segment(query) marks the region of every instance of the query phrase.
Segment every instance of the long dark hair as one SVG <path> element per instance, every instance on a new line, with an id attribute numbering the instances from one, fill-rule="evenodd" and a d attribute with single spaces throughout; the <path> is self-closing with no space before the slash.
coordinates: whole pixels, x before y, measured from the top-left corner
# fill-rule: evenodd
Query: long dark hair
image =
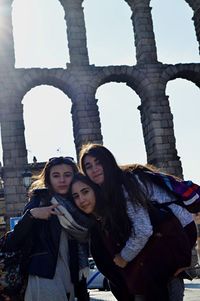
<path id="1" fill-rule="evenodd" d="M 87 176 L 87 173 L 84 162 L 85 157 L 88 155 L 97 159 L 102 166 L 104 171 L 104 182 L 101 186 L 102 193 L 103 195 L 102 206 L 99 207 L 99 213 L 104 219 L 104 224 L 115 238 L 122 243 L 126 241 L 130 235 L 132 226 L 129 218 L 127 212 L 127 198 L 124 194 L 124 187 L 127 192 L 130 200 L 133 204 L 137 204 L 146 207 L 146 201 L 144 196 L 142 192 L 138 187 L 137 182 L 130 175 L 131 171 L 127 169 L 122 169 L 117 163 L 112 153 L 105 147 L 99 144 L 88 144 L 83 146 L 80 152 L 80 158 L 79 160 L 80 168 Z"/>

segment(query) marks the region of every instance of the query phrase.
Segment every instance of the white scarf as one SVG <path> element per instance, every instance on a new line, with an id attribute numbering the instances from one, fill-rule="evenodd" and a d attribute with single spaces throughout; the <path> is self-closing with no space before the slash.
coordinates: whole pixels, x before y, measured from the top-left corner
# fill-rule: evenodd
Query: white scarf
<path id="1" fill-rule="evenodd" d="M 55 197 L 52 197 L 51 202 L 53 204 L 59 205 L 55 208 L 55 212 L 59 213 L 58 217 L 59 221 L 63 228 L 65 228 L 70 235 L 74 238 L 82 242 L 86 241 L 87 240 L 89 236 L 88 229 L 85 227 L 84 227 L 77 223 L 67 209 L 57 201 Z M 59 214 L 61 213 L 62 215 Z"/>

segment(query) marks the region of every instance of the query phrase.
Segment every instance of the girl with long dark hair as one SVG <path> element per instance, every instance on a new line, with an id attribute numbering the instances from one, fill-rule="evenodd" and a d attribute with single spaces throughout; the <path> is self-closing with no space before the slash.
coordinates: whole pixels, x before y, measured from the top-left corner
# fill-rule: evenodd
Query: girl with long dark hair
<path id="1" fill-rule="evenodd" d="M 187 210 L 175 204 L 158 209 L 155 206 L 155 200 L 157 204 L 172 200 L 174 195 L 162 187 L 153 182 L 148 176 L 148 172 L 153 172 L 153 170 L 145 166 L 137 165 L 127 166 L 123 168 L 118 166 L 114 157 L 110 151 L 102 145 L 94 144 L 90 144 L 83 147 L 80 153 L 80 166 L 82 170 L 87 176 L 100 190 L 102 195 L 101 202 L 95 206 L 101 221 L 101 227 L 105 243 L 112 254 L 115 265 L 121 268 L 122 273 L 124 273 L 129 289 L 133 288 L 133 292 L 138 292 L 144 296 L 145 300 L 173 300 L 168 295 L 166 288 L 171 277 L 178 274 L 183 268 L 190 265 L 191 257 L 191 250 L 196 240 L 196 230 L 192 216 Z M 133 269 L 137 270 L 139 277 L 131 282 L 127 279 L 126 275 L 133 275 Z"/>

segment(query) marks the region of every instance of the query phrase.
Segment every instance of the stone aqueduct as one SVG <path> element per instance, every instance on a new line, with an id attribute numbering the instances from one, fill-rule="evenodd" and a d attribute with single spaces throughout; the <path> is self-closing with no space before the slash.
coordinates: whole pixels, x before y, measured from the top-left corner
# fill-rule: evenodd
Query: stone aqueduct
<path id="1" fill-rule="evenodd" d="M 40 85 L 51 85 L 63 91 L 72 100 L 72 112 L 74 139 L 77 152 L 82 143 L 89 141 L 101 143 L 102 139 L 98 107 L 95 94 L 99 86 L 109 82 L 124 82 L 137 93 L 141 100 L 140 110 L 144 139 L 148 162 L 153 164 L 177 175 L 182 176 L 182 166 L 176 150 L 173 126 L 173 118 L 165 91 L 168 81 L 178 78 L 185 78 L 200 87 L 200 64 L 196 63 L 178 64 L 174 65 L 158 63 L 151 13 L 150 0 L 124 0 L 132 11 L 133 41 L 135 41 L 137 63 L 133 66 L 117 66 L 97 67 L 89 64 L 84 16 L 82 4 L 84 0 L 59 0 L 64 10 L 65 14 L 70 61 L 66 69 L 59 68 L 49 69 L 32 68 L 28 69 L 15 69 L 15 61 L 11 14 L 13 0 L 0 0 L 0 18 L 6 26 L 4 27 L 6 38 L 0 41 L 0 117 L 2 137 L 4 190 L 6 202 L 6 217 L 18 215 L 24 205 L 26 192 L 22 182 L 22 173 L 27 166 L 27 152 L 25 143 L 22 99 L 29 90 Z M 193 19 L 197 40 L 200 44 L 200 0 L 185 0 L 194 12 Z"/>

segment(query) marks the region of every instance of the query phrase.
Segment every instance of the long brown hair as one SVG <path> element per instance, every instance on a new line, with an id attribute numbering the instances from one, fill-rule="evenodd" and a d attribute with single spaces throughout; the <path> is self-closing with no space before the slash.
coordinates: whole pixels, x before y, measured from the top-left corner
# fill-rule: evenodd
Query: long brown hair
<path id="1" fill-rule="evenodd" d="M 74 174 L 78 173 L 78 169 L 77 165 L 72 157 L 52 157 L 54 158 L 50 158 L 46 163 L 43 169 L 39 175 L 35 177 L 34 178 L 35 181 L 32 184 L 29 190 L 30 193 L 30 195 L 33 190 L 41 188 L 48 188 L 51 192 L 52 190 L 52 188 L 50 180 L 50 174 L 51 168 L 57 165 L 65 164 L 71 166 Z"/>

